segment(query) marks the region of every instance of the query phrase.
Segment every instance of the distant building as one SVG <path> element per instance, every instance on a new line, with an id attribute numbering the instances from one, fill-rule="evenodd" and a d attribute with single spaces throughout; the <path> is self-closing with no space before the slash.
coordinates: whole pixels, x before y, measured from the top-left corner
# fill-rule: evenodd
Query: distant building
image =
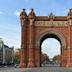
<path id="1" fill-rule="evenodd" d="M 13 63 L 13 57 L 14 51 L 14 47 L 8 47 L 8 46 L 4 44 L 3 40 L 0 38 L 0 64 L 9 64 Z"/>

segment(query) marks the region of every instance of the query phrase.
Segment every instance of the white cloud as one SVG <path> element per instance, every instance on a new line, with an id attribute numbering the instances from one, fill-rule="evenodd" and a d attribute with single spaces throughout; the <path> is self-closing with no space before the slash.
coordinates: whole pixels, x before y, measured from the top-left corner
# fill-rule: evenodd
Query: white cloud
<path id="1" fill-rule="evenodd" d="M 0 15 L 3 14 L 2 10 L 1 12 L 0 10 Z"/>
<path id="2" fill-rule="evenodd" d="M 29 14 L 30 10 L 27 10 L 26 13 Z"/>
<path id="3" fill-rule="evenodd" d="M 20 11 L 16 11 L 15 13 L 14 11 L 14 16 L 15 14 L 18 18 L 20 14 Z"/>

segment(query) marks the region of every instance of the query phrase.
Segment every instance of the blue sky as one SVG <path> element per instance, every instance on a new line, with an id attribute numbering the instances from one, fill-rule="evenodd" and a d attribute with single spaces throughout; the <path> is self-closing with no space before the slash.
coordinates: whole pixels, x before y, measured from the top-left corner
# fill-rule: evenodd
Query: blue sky
<path id="1" fill-rule="evenodd" d="M 42 49 L 42 53 L 44 53 L 48 55 L 50 57 L 48 58 L 53 58 L 54 56 L 62 54 L 61 53 L 61 45 L 59 41 L 57 39 L 53 38 L 49 38 L 45 39 L 42 43 L 41 47 Z"/>
<path id="2" fill-rule="evenodd" d="M 52 12 L 56 15 L 63 15 L 61 16 L 67 15 L 68 9 L 71 8 L 72 8 L 72 0 L 0 0 L 0 37 L 3 39 L 4 43 L 8 45 L 9 46 L 14 46 L 16 48 L 20 48 L 20 44 L 21 46 L 20 41 L 20 34 L 21 34 L 20 30 L 20 26 L 19 13 L 21 12 L 22 8 L 25 8 L 27 13 L 29 13 L 30 9 L 33 8 L 34 8 L 36 15 L 41 15 L 39 16 L 43 15 L 44 16 L 45 15 L 46 16 L 51 12 Z"/>

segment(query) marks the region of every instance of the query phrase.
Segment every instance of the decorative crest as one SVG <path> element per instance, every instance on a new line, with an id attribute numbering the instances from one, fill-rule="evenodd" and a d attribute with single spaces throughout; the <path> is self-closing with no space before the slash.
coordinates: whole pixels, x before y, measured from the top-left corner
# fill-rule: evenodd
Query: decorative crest
<path id="1" fill-rule="evenodd" d="M 55 15 L 51 12 L 48 16 L 49 19 L 54 19 Z"/>
<path id="2" fill-rule="evenodd" d="M 24 8 L 23 7 L 22 13 L 21 11 L 20 16 L 27 16 L 27 15 Z"/>
<path id="3" fill-rule="evenodd" d="M 72 8 L 70 8 L 68 14 L 68 16 L 72 16 Z"/>
<path id="4" fill-rule="evenodd" d="M 31 13 L 30 11 L 29 16 L 35 16 L 34 10 L 35 9 L 31 8 Z"/>
<path id="5" fill-rule="evenodd" d="M 68 10 L 70 11 L 71 12 L 72 12 L 72 8 Z"/>

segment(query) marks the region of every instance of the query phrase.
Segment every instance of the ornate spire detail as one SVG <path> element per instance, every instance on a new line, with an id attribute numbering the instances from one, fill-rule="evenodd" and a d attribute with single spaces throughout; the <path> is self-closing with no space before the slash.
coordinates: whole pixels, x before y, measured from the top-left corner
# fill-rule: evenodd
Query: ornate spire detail
<path id="1" fill-rule="evenodd" d="M 31 11 L 28 16 L 29 16 L 30 20 L 31 19 L 35 18 L 35 14 L 33 9 L 32 7 Z"/>
<path id="2" fill-rule="evenodd" d="M 68 16 L 72 16 L 72 8 L 70 8 L 68 14 Z"/>
<path id="3" fill-rule="evenodd" d="M 21 19 L 27 17 L 27 15 L 25 11 L 25 10 L 24 8 L 20 14 L 20 17 Z"/>
<path id="4" fill-rule="evenodd" d="M 49 19 L 54 19 L 55 15 L 51 12 L 48 16 Z"/>

